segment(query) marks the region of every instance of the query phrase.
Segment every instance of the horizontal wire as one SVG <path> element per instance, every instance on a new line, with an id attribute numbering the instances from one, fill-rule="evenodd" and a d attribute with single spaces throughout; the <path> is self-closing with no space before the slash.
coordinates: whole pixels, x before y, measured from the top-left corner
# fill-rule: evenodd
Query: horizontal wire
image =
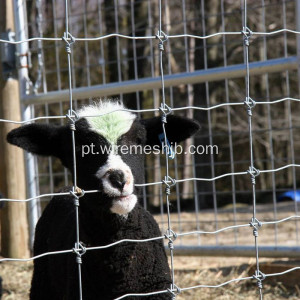
<path id="1" fill-rule="evenodd" d="M 292 167 L 296 167 L 296 168 L 300 167 L 300 164 L 290 164 L 274 169 L 264 170 L 260 170 L 260 173 L 269 173 L 276 172 Z"/>
<path id="2" fill-rule="evenodd" d="M 229 280 L 219 284 L 213 285 L 206 285 L 204 284 L 192 286 L 190 287 L 173 289 L 172 292 L 177 293 L 186 291 L 194 289 L 203 288 L 219 288 L 230 284 L 236 282 L 244 281 L 257 279 L 252 276 L 247 276 L 249 277 L 236 278 Z M 168 291 L 170 290 L 163 290 L 165 291 L 160 291 L 149 293 L 143 293 L 127 294 L 122 296 L 115 299 L 113 300 L 118 300 L 123 299 L 127 297 L 134 296 L 142 296 L 140 297 L 153 295 L 170 292 Z M 285 271 L 276 273 L 264 274 L 265 277 L 272 277 L 281 276 L 294 271 L 299 270 L 300 270 L 300 267 L 295 267 Z"/>
<path id="3" fill-rule="evenodd" d="M 208 182 L 215 181 L 222 178 L 230 176 L 233 176 L 246 175 L 249 173 L 246 171 L 242 172 L 235 172 L 223 174 L 215 177 L 209 178 L 197 178 L 199 177 L 190 178 L 175 180 L 176 183 L 179 183 L 189 181 L 203 181 Z"/>
<path id="4" fill-rule="evenodd" d="M 21 262 L 28 262 L 47 256 L 61 254 L 72 253 L 73 251 L 73 249 L 69 249 L 71 250 L 64 250 L 48 252 L 28 258 L 22 258 L 24 259 L 18 258 L 4 258 L 0 259 L 0 262 L 12 261 Z"/>
<path id="5" fill-rule="evenodd" d="M 264 275 L 267 277 L 272 277 L 284 275 L 293 271 L 298 270 L 300 269 L 300 267 L 296 267 L 292 268 L 282 272 L 267 274 Z"/>
<path id="6" fill-rule="evenodd" d="M 236 229 L 244 227 L 250 227 L 250 226 L 249 222 L 248 224 L 234 225 L 222 228 L 215 231 L 194 231 L 182 233 L 178 233 L 177 236 L 185 236 L 198 234 L 209 235 L 218 234 L 218 233 L 232 229 Z"/>
<path id="7" fill-rule="evenodd" d="M 208 111 L 222 107 L 235 106 L 239 106 L 244 105 L 244 102 L 234 102 L 230 103 L 223 103 L 208 107 L 186 106 L 182 107 L 172 108 L 171 111 L 181 111 L 189 109 L 205 111 Z M 94 117 L 99 117 L 116 112 L 124 111 L 125 112 L 141 113 L 154 112 L 160 111 L 160 109 L 159 108 L 147 109 L 133 109 L 121 108 L 119 109 L 115 109 L 111 111 L 99 114 L 91 115 L 85 115 L 81 117 L 85 117 L 89 118 Z M 24 124 L 39 120 L 56 119 L 62 119 L 66 118 L 66 115 L 64 115 L 59 116 L 46 116 L 33 118 L 23 121 L 17 121 L 4 119 L 0 119 L 0 122 L 5 122 L 19 124 Z M 300 102 L 300 99 L 287 97 L 285 98 L 279 99 L 272 101 L 267 101 L 255 102 L 256 105 L 269 105 L 276 104 L 281 102 L 290 101 Z M 76 116 L 72 116 L 70 117 L 74 117 Z"/>
<path id="8" fill-rule="evenodd" d="M 212 178 L 193 178 L 177 179 L 173 179 L 175 183 L 180 183 L 188 181 L 203 181 L 210 182 L 215 181 L 222 178 L 232 176 L 246 175 L 250 173 L 247 171 L 243 171 L 245 172 L 236 172 L 223 174 Z M 62 193 L 54 193 L 44 194 L 37 196 L 21 200 L 17 199 L 1 198 L 0 201 L 13 202 L 26 202 L 46 197 L 57 196 L 61 196 L 68 195 L 71 193 L 64 192 Z M 293 167 L 299 168 L 300 164 L 291 164 L 276 168 L 278 169 L 262 170 L 258 171 L 261 173 L 267 173 L 278 172 L 285 169 Z M 153 182 L 141 184 L 135 184 L 136 187 L 141 187 L 157 185 L 168 183 L 171 183 L 171 181 L 159 181 L 157 182 Z M 89 191 L 85 191 L 85 193 L 94 193 L 101 192 L 98 190 L 87 190 Z"/>
<path id="9" fill-rule="evenodd" d="M 33 197 L 22 200 L 18 199 L 12 199 L 4 198 L 0 198 L 0 203 L 1 201 L 12 202 L 28 202 L 34 200 L 43 198 L 48 197 L 60 196 L 64 196 L 71 195 L 70 192 L 60 192 L 56 193 L 53 193 L 43 194 Z M 84 191 L 84 194 L 91 193 L 97 193 L 101 191 L 97 190 L 87 190 L 89 191 Z"/>
<path id="10" fill-rule="evenodd" d="M 237 282 L 242 281 L 253 279 L 253 277 L 251 276 L 247 277 L 239 278 L 232 279 L 223 283 L 216 285 L 199 285 L 183 288 L 179 289 L 182 291 L 187 291 L 192 289 L 203 288 L 217 288 L 222 287 L 229 284 L 233 282 Z"/>
<path id="11" fill-rule="evenodd" d="M 115 34 L 110 34 L 102 36 L 94 37 L 84 37 L 86 38 L 71 37 L 76 41 L 80 41 L 84 42 L 91 41 L 97 41 L 106 39 L 114 37 L 122 38 L 131 40 L 152 39 L 156 39 L 157 37 L 156 35 L 148 36 L 133 36 L 114 33 Z M 212 34 L 203 36 L 190 34 L 184 34 L 172 35 L 166 36 L 170 39 L 184 38 L 207 39 L 222 35 L 222 36 L 231 35 L 240 35 L 244 32 L 218 32 Z M 53 42 L 62 41 L 62 37 L 34 37 L 26 39 L 19 41 L 11 41 L 0 39 L 0 43 L 17 44 L 26 43 L 36 41 L 51 41 Z M 300 34 L 300 32 L 295 30 L 287 29 L 281 29 L 276 31 L 266 32 L 254 32 L 256 31 L 251 32 L 251 35 L 266 36 L 274 35 L 285 32 L 289 33 Z M 67 37 L 66 41 L 71 41 L 71 39 Z M 160 38 L 164 38 L 162 35 Z"/>
<path id="12" fill-rule="evenodd" d="M 290 216 L 276 221 L 264 221 L 259 223 L 262 225 L 272 225 L 277 224 L 288 221 L 293 219 L 297 219 L 300 218 L 300 216 L 298 215 L 292 215 L 294 216 Z"/>
<path id="13" fill-rule="evenodd" d="M 289 33 L 300 34 L 300 32 L 295 30 L 287 29 L 279 29 L 281 30 L 277 30 L 269 32 L 251 32 L 251 34 L 256 35 L 275 35 L 281 33 Z"/>
<path id="14" fill-rule="evenodd" d="M 88 247 L 84 248 L 88 251 L 91 250 L 97 250 L 106 249 L 122 243 L 128 242 L 131 243 L 142 243 L 154 241 L 158 240 L 163 239 L 166 237 L 164 236 L 157 236 L 159 237 L 155 237 L 146 239 L 126 239 L 120 240 L 110 244 L 102 246 Z"/>
<path id="15" fill-rule="evenodd" d="M 17 121 L 4 119 L 0 119 L 0 122 L 10 123 L 19 124 L 24 124 L 29 123 L 33 121 L 41 120 L 56 119 L 63 119 L 67 117 L 65 116 L 42 116 L 44 117 L 39 117 L 33 118 L 23 121 Z"/>
<path id="16" fill-rule="evenodd" d="M 91 251 L 105 249 L 115 246 L 119 244 L 128 242 L 129 243 L 142 243 L 160 240 L 167 238 L 167 239 L 174 238 L 174 235 L 169 235 L 164 235 L 146 239 L 123 239 L 103 246 L 89 247 L 84 248 L 87 251 Z M 247 227 L 252 227 L 256 223 L 248 223 L 246 224 L 236 225 L 225 227 L 221 229 L 214 231 L 196 231 L 181 233 L 176 234 L 176 236 L 185 236 L 197 234 L 207 235 L 210 234 L 217 234 L 223 231 L 240 228 Z M 69 250 L 56 251 L 48 252 L 29 258 L 22 259 L 8 258 L 4 258 L 0 259 L 0 262 L 9 261 L 20 261 L 25 262 L 32 261 L 41 257 L 52 255 L 68 253 L 75 252 L 71 249 Z M 259 222 L 259 224 L 264 225 L 270 225 L 282 223 L 291 220 L 300 218 L 299 215 L 289 216 L 289 217 L 278 220 L 271 221 Z M 81 247 L 80 249 L 75 250 L 82 251 Z"/>
<path id="17" fill-rule="evenodd" d="M 113 299 L 115 300 L 119 300 L 129 297 L 134 297 L 138 296 L 143 297 L 161 294 L 165 293 L 169 293 L 169 290 L 163 290 L 161 291 L 152 292 L 146 293 L 136 293 L 126 294 L 120 297 Z"/>
<path id="18" fill-rule="evenodd" d="M 291 101 L 300 102 L 300 99 L 296 98 L 286 97 L 287 98 L 283 98 L 271 101 L 263 101 L 255 102 L 256 105 L 264 104 L 262 105 L 270 104 L 270 105 L 286 101 Z"/>

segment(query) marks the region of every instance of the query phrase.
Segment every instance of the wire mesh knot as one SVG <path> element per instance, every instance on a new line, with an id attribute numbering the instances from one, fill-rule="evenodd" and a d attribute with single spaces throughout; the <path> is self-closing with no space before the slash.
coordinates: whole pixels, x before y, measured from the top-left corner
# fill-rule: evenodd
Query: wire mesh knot
<path id="1" fill-rule="evenodd" d="M 77 192 L 71 191 L 70 190 L 70 194 L 74 197 L 74 205 L 78 207 L 79 207 L 79 198 L 76 193 Z"/>
<path id="2" fill-rule="evenodd" d="M 254 276 L 253 274 L 253 278 L 257 280 L 257 285 L 259 289 L 262 289 L 263 287 L 262 281 L 265 280 L 266 276 L 266 275 L 259 270 L 256 270 Z"/>
<path id="3" fill-rule="evenodd" d="M 177 238 L 177 233 L 175 233 L 172 229 L 168 229 L 165 234 L 165 236 L 164 234 L 165 238 L 169 240 L 168 245 L 169 249 L 172 250 L 174 249 L 174 244 L 173 244 L 174 242 Z"/>
<path id="4" fill-rule="evenodd" d="M 244 36 L 244 44 L 248 47 L 250 44 L 250 39 L 253 34 L 253 32 L 247 27 L 243 27 L 243 30 L 241 32 Z"/>
<path id="5" fill-rule="evenodd" d="M 172 194 L 171 193 L 171 187 L 175 185 L 176 184 L 176 180 L 169 176 L 166 176 L 164 180 L 161 181 L 166 185 L 165 192 L 168 195 Z M 168 183 L 171 182 L 170 184 Z"/>
<path id="6" fill-rule="evenodd" d="M 163 123 L 167 123 L 167 116 L 172 113 L 172 108 L 170 107 L 165 103 L 161 103 L 161 107 L 160 105 L 159 109 L 162 114 L 162 117 L 161 115 L 162 121 Z"/>
<path id="7" fill-rule="evenodd" d="M 252 116 L 252 109 L 255 107 L 256 103 L 254 100 L 249 97 L 247 97 L 245 101 L 244 102 L 244 103 L 247 107 L 247 112 L 249 116 Z"/>
<path id="8" fill-rule="evenodd" d="M 75 124 L 76 120 L 80 119 L 79 118 L 78 114 L 73 110 L 69 110 L 68 113 L 67 115 L 66 113 L 66 117 L 69 119 L 70 123 L 69 125 L 71 130 L 75 131 L 76 129 Z"/>
<path id="9" fill-rule="evenodd" d="M 78 264 L 82 264 L 82 258 L 80 257 L 86 253 L 86 249 L 82 244 L 82 243 L 78 242 L 80 243 L 75 243 L 75 247 L 73 248 L 73 252 L 77 255 L 76 257 L 76 261 Z"/>
<path id="10" fill-rule="evenodd" d="M 258 237 L 258 232 L 259 228 L 263 225 L 262 224 L 257 218 L 252 218 L 250 224 L 250 225 L 253 229 L 253 235 L 256 237 Z"/>
<path id="11" fill-rule="evenodd" d="M 159 41 L 158 48 L 160 51 L 164 51 L 164 41 L 165 43 L 168 39 L 168 38 L 167 34 L 162 31 L 158 31 L 157 35 L 156 36 L 156 37 Z"/>
<path id="12" fill-rule="evenodd" d="M 260 170 L 259 170 L 252 166 L 252 167 L 250 166 L 248 171 L 246 171 L 250 174 L 251 178 L 251 181 L 254 186 L 256 183 L 256 177 L 260 175 Z"/>
<path id="13" fill-rule="evenodd" d="M 63 37 L 62 38 L 62 39 L 66 44 L 65 48 L 67 53 L 70 54 L 71 54 L 71 46 L 74 42 L 75 44 L 75 39 L 69 32 L 65 32 Z M 70 39 L 70 42 L 67 40 Z"/>
<path id="14" fill-rule="evenodd" d="M 169 287 L 167 290 L 172 296 L 172 300 L 175 300 L 177 295 L 181 293 L 181 289 L 176 285 L 174 283 L 172 288 L 172 285 L 170 289 Z"/>

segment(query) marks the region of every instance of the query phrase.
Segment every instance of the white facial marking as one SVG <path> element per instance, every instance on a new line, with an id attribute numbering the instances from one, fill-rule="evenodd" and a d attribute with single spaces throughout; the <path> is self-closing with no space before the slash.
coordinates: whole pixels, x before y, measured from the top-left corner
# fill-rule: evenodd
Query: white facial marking
<path id="1" fill-rule="evenodd" d="M 111 212 L 121 215 L 127 215 L 134 207 L 137 201 L 137 197 L 133 194 L 134 188 L 134 181 L 132 173 L 128 165 L 124 162 L 120 156 L 110 152 L 107 161 L 102 167 L 100 167 L 96 173 L 96 177 L 102 181 L 104 193 L 111 197 L 116 198 L 113 200 L 113 204 L 111 208 Z M 123 172 L 125 181 L 126 182 L 122 192 L 118 188 L 114 187 L 109 179 L 111 172 L 117 170 Z"/>
<path id="2" fill-rule="evenodd" d="M 107 102 L 100 102 L 93 105 L 85 106 L 77 112 L 80 117 L 85 117 L 92 130 L 100 134 L 108 140 L 112 145 L 116 145 L 119 137 L 129 131 L 136 116 L 128 111 L 121 111 L 125 109 L 123 105 L 115 102 L 105 101 Z M 87 117 L 89 116 L 96 116 L 94 117 Z"/>

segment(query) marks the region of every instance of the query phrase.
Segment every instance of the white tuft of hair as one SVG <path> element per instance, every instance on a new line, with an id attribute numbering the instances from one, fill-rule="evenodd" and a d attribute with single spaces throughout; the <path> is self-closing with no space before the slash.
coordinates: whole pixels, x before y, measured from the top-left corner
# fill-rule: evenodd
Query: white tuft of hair
<path id="1" fill-rule="evenodd" d="M 109 101 L 101 101 L 95 102 L 91 105 L 83 106 L 80 110 L 76 111 L 80 118 L 85 118 L 88 122 L 92 130 L 100 134 L 108 140 L 112 145 L 116 145 L 119 137 L 129 131 L 136 117 L 136 115 L 130 112 L 126 111 L 124 105 L 117 102 Z"/>

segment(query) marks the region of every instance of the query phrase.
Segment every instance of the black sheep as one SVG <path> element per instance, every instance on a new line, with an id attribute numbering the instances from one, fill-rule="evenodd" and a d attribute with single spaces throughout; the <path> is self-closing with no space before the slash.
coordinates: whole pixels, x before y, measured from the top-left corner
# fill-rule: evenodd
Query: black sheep
<path id="1" fill-rule="evenodd" d="M 161 117 L 142 120 L 138 120 L 135 115 L 126 111 L 111 112 L 117 109 L 122 110 L 123 106 L 110 102 L 101 103 L 85 107 L 78 112 L 79 118 L 75 123 L 77 182 L 78 187 L 84 190 L 101 190 L 97 193 L 87 193 L 80 198 L 79 215 L 80 241 L 84 247 L 103 246 L 124 239 L 144 239 L 162 236 L 159 228 L 153 217 L 139 205 L 137 199 L 141 192 L 135 185 L 144 183 L 144 154 L 139 151 L 123 151 L 128 146 L 147 145 L 153 149 L 160 147 L 159 136 L 162 132 Z M 145 293 L 169 289 L 171 284 L 170 272 L 162 240 L 140 243 L 134 242 L 125 242 L 106 249 L 86 251 L 82 256 L 82 274 L 83 300 L 99 299 L 110 300 L 128 293 Z M 78 268 L 75 255 L 69 253 L 44 256 L 34 261 L 34 271 L 30 296 L 30 300 L 69 300 L 79 299 L 78 284 Z M 55 251 L 73 249 L 76 239 L 74 196 L 54 196 L 43 213 L 36 227 L 34 255 Z M 71 133 L 70 127 L 47 124 L 30 124 L 15 129 L 8 134 L 8 141 L 34 154 L 58 157 L 64 166 L 73 172 L 73 163 Z M 198 122 L 178 116 L 169 115 L 166 124 L 166 132 L 170 143 L 180 142 L 194 134 L 199 128 Z M 145 298 L 150 299 L 172 299 L 169 292 Z M 127 299 L 146 299 L 141 297 L 128 297 Z M 108 113 L 102 116 L 95 116 L 104 113 Z M 64 191 L 71 191 L 67 187 Z"/>

